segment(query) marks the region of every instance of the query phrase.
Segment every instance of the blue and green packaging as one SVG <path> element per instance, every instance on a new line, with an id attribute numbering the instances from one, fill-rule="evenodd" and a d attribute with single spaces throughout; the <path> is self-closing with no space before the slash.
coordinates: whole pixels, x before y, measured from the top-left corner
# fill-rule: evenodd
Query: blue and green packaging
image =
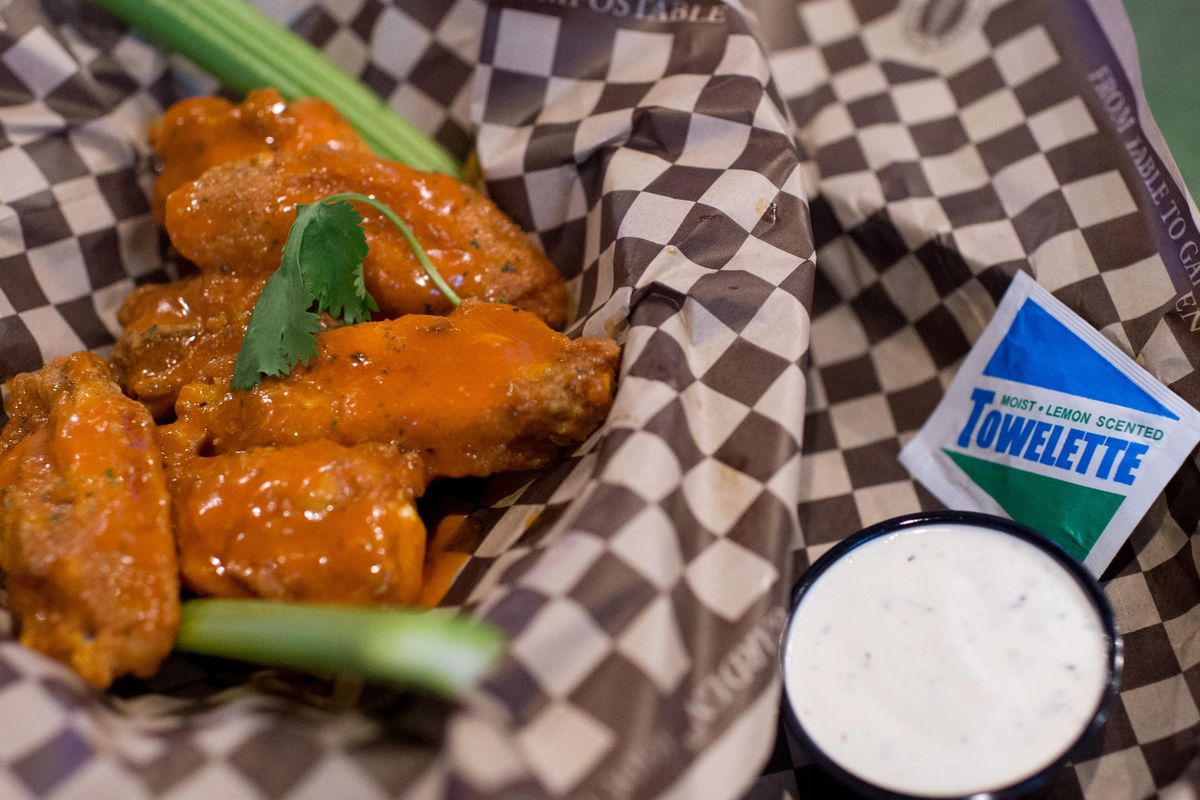
<path id="1" fill-rule="evenodd" d="M 969 353 L 932 416 L 899 455 L 904 466 L 949 508 L 1005 515 L 1046 535 L 1099 576 L 1200 438 L 1200 414 L 1024 273 L 1017 274 L 986 329 Z"/>

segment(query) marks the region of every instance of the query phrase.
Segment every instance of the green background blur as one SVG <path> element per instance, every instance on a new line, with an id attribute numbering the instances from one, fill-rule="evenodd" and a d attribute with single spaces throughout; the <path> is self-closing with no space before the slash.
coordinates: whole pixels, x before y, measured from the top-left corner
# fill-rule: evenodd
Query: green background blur
<path id="1" fill-rule="evenodd" d="M 1135 33 L 1142 67 L 1145 89 L 1153 114 L 1194 198 L 1200 190 L 1200 0 L 1124 0 Z"/>

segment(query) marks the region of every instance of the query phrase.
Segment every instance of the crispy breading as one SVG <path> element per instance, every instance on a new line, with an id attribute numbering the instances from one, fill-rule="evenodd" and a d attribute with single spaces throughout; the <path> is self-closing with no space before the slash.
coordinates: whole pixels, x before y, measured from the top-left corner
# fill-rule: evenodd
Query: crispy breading
<path id="1" fill-rule="evenodd" d="M 9 421 L 0 437 L 0 565 L 6 574 L 9 608 L 15 619 L 23 644 L 70 665 L 83 679 L 102 689 L 124 673 L 151 676 L 173 645 L 179 621 L 179 581 L 166 484 L 152 418 L 140 404 L 123 396 L 101 359 L 89 353 L 78 353 L 58 359 L 35 372 L 18 375 L 10 382 Z"/>
<path id="2" fill-rule="evenodd" d="M 316 98 L 302 98 L 289 103 L 273 87 L 251 91 L 241 103 L 236 105 L 222 98 L 209 96 L 189 98 L 172 105 L 149 131 L 150 142 L 157 152 L 163 167 L 156 181 L 153 206 L 156 218 L 161 224 L 167 196 L 176 189 L 195 180 L 212 166 L 254 156 L 268 156 L 280 152 L 304 150 L 319 145 L 369 153 L 367 145 L 331 104 Z"/>
<path id="3" fill-rule="evenodd" d="M 232 162 L 213 167 L 196 180 L 176 190 L 167 200 L 165 226 L 175 248 L 205 272 L 225 271 L 242 276 L 268 274 L 278 267 L 297 204 L 312 203 L 333 194 L 351 191 L 373 196 L 394 210 L 410 227 L 435 267 L 460 296 L 510 303 L 537 315 L 557 330 L 566 323 L 566 288 L 555 267 L 489 199 L 450 176 L 423 172 L 361 152 L 318 147 L 299 152 Z M 359 205 L 370 250 L 364 264 L 366 286 L 379 304 L 382 317 L 414 313 L 449 313 L 451 305 L 429 278 L 401 233 L 376 210 Z"/>
<path id="4" fill-rule="evenodd" d="M 144 403 L 154 416 L 160 418 L 170 413 L 180 388 L 203 377 L 212 360 L 238 353 L 254 305 L 266 280 L 260 277 L 240 278 L 215 272 L 165 284 L 151 284 L 134 289 L 117 314 L 123 329 L 109 361 L 115 377 L 128 395 Z"/>

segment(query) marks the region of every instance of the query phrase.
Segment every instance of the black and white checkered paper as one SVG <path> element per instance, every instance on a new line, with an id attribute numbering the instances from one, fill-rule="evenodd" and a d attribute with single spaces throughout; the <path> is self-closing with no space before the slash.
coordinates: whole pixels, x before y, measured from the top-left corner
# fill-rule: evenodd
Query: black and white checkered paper
<path id="1" fill-rule="evenodd" d="M 1016 270 L 1025 270 L 1190 403 L 1200 404 L 1200 333 L 1191 332 L 1196 302 L 1179 250 L 1197 238 L 1194 212 L 1144 104 L 1127 20 L 1118 3 L 1108 1 L 953 3 L 842 0 L 773 4 L 757 3 L 776 76 L 813 175 L 812 226 L 817 252 L 800 514 L 805 546 L 797 551 L 794 575 L 847 534 L 891 516 L 940 507 L 895 458 L 932 412 L 961 360 L 982 330 Z M 1121 692 L 1101 737 L 1044 795 L 1051 798 L 1146 798 L 1181 778 L 1197 756 L 1200 733 L 1200 588 L 1197 557 L 1200 474 L 1193 459 L 1181 470 L 1103 577 L 1124 638 L 1126 665 Z M 841 796 L 782 729 L 763 775 L 748 795 L 757 798 Z M 1195 798 L 1194 777 L 1172 788 L 1173 796 Z M 1162 234 L 1178 215 L 1177 239 Z M 1123 99 L 1133 119 L 1119 115 Z"/>
<path id="2" fill-rule="evenodd" d="M 8 641 L 0 642 L 0 797 L 439 797 L 737 797 L 830 797 L 834 791 L 775 726 L 779 692 L 775 648 L 791 579 L 820 552 L 861 525 L 935 504 L 896 464 L 897 449 L 920 426 L 1015 270 L 1026 269 L 1188 399 L 1197 401 L 1184 295 L 1173 282 L 1146 188 L 1089 77 L 1103 60 L 1123 78 L 1130 68 L 1103 48 L 1129 37 L 1084 4 L 900 0 L 731 3 L 618 0 L 453 0 L 260 0 L 259 6 L 314 42 L 459 156 L 476 147 L 489 194 L 544 247 L 572 287 L 573 333 L 613 336 L 625 344 L 617 400 L 606 426 L 575 454 L 543 472 L 504 475 L 471 491 L 488 534 L 448 601 L 501 626 L 511 638 L 501 665 L 455 709 L 376 690 L 305 682 L 201 659 L 172 658 L 157 679 L 99 697 L 60 667 Z M 152 166 L 143 130 L 167 103 L 213 85 L 77 0 L 10 0 L 0 4 L 0 363 L 4 378 L 76 348 L 104 349 L 116 334 L 115 309 L 134 284 L 172 275 L 145 199 Z M 1143 798 L 1175 780 L 1195 754 L 1200 722 L 1200 583 L 1189 540 L 1200 518 L 1195 469 L 1181 473 L 1116 564 L 1108 587 L 1127 639 L 1126 687 L 1094 757 L 1068 771 L 1054 797 Z"/>

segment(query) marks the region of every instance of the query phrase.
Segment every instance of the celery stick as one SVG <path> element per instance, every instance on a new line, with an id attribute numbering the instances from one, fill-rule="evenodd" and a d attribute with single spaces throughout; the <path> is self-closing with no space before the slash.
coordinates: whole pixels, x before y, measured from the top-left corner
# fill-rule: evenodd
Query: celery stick
<path id="1" fill-rule="evenodd" d="M 247 600 L 200 599 L 185 602 L 176 646 L 178 650 L 279 666 L 310 672 L 351 674 L 378 681 L 419 688 L 447 696 L 458 694 L 476 681 L 499 655 L 503 643 L 497 629 L 464 617 L 451 617 L 436 613 L 335 605 Z"/>
<path id="2" fill-rule="evenodd" d="M 93 0 L 164 46 L 185 56 L 229 87 L 242 92 L 273 85 L 289 100 L 304 96 L 318 96 L 334 105 L 378 154 L 420 169 L 460 176 L 459 164 L 444 149 L 407 123 L 361 83 L 337 69 L 318 49 L 280 26 L 240 0 Z"/>

